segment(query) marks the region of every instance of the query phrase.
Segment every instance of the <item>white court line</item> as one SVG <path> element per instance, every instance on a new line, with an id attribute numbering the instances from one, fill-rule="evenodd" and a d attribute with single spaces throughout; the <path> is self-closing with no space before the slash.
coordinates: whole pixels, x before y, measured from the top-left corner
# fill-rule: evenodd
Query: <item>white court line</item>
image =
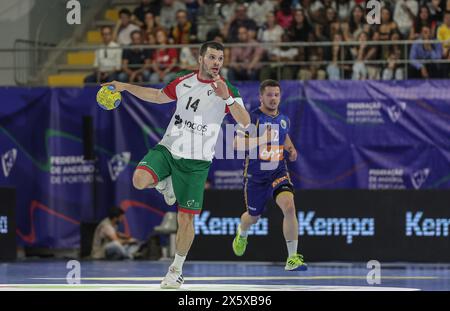
<path id="1" fill-rule="evenodd" d="M 226 277 L 218 276 L 216 277 L 186 277 L 185 281 L 227 281 L 240 280 L 244 281 L 261 280 L 366 280 L 367 276 L 240 276 Z M 82 277 L 81 280 L 88 281 L 161 281 L 163 276 L 159 277 Z M 380 280 L 432 280 L 439 279 L 439 277 L 429 276 L 382 276 Z M 31 278 L 34 280 L 66 280 L 66 278 Z"/>
<path id="2" fill-rule="evenodd" d="M 375 286 L 322 286 L 288 285 L 268 285 L 224 284 L 184 284 L 181 289 L 174 291 L 416 291 L 420 289 L 413 288 L 389 287 Z M 0 291 L 168 291 L 160 289 L 160 284 L 81 284 L 77 285 L 63 284 L 0 284 Z"/>

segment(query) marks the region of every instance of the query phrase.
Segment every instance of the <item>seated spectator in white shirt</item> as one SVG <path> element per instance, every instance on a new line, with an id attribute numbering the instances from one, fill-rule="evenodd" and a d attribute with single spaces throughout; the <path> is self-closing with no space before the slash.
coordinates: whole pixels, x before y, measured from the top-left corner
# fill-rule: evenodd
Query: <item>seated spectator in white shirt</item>
<path id="1" fill-rule="evenodd" d="M 124 211 L 117 207 L 113 207 L 109 212 L 108 217 L 102 220 L 96 229 L 94 234 L 91 255 L 92 259 L 106 259 L 115 260 L 132 259 L 135 252 L 138 250 L 139 246 L 136 240 L 122 233 L 117 230 L 118 224 L 124 220 Z"/>
<path id="2" fill-rule="evenodd" d="M 186 11 L 186 8 L 187 9 L 185 4 L 179 1 L 175 0 L 163 0 L 163 3 L 160 12 L 160 25 L 167 31 L 168 31 L 177 24 L 176 17 L 176 13 L 181 10 Z"/>
<path id="3" fill-rule="evenodd" d="M 407 38 L 410 32 L 413 27 L 415 19 L 417 16 L 419 7 L 418 5 L 418 1 L 414 0 L 397 0 L 395 5 L 393 21 L 397 23 L 399 30 L 404 37 Z"/>
<path id="4" fill-rule="evenodd" d="M 140 30 L 140 27 L 136 25 L 131 22 L 131 12 L 127 9 L 123 9 L 119 11 L 119 18 L 120 18 L 117 23 L 114 32 L 114 37 L 113 35 L 114 41 L 115 41 L 121 45 L 127 45 L 131 44 L 131 33 L 135 31 L 136 30 Z"/>
<path id="5" fill-rule="evenodd" d="M 274 5 L 272 1 L 268 0 L 256 0 L 249 5 L 248 12 L 248 17 L 256 22 L 258 27 L 262 27 L 266 21 L 266 18 L 267 14 L 274 11 Z"/>
<path id="6" fill-rule="evenodd" d="M 122 51 L 120 47 L 117 43 L 112 40 L 112 28 L 109 26 L 103 26 L 101 29 L 101 33 L 103 42 L 103 46 L 95 51 L 95 57 L 94 64 L 95 72 L 85 78 L 85 83 L 100 83 L 109 82 L 117 79 L 117 72 L 121 70 L 122 56 Z"/>

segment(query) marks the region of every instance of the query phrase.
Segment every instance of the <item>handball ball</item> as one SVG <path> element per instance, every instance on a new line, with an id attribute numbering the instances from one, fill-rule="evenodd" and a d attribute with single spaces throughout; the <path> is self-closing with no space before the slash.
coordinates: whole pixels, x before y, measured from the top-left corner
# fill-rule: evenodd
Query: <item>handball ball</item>
<path id="1" fill-rule="evenodd" d="M 106 110 L 111 110 L 116 108 L 120 105 L 122 97 L 120 92 L 114 92 L 115 88 L 113 85 L 108 85 L 110 86 L 105 86 L 101 87 L 97 94 L 96 98 L 98 105 L 102 108 Z"/>

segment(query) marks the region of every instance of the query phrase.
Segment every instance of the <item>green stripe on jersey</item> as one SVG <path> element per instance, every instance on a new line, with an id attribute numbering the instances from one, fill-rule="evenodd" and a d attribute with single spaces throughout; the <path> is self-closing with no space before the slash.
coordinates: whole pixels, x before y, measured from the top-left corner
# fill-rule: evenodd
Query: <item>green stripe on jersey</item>
<path id="1" fill-rule="evenodd" d="M 238 97 L 240 98 L 241 96 L 238 89 L 234 86 L 226 79 L 224 79 L 226 83 L 227 86 L 231 92 L 233 97 L 235 98 Z"/>

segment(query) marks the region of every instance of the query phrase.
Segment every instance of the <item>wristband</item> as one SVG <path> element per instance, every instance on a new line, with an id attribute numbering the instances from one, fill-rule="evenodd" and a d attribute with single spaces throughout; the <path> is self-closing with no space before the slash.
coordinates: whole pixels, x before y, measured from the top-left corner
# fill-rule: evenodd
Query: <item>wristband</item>
<path id="1" fill-rule="evenodd" d="M 233 97 L 231 96 L 229 96 L 225 101 L 226 105 L 229 106 L 233 105 L 235 101 Z"/>

